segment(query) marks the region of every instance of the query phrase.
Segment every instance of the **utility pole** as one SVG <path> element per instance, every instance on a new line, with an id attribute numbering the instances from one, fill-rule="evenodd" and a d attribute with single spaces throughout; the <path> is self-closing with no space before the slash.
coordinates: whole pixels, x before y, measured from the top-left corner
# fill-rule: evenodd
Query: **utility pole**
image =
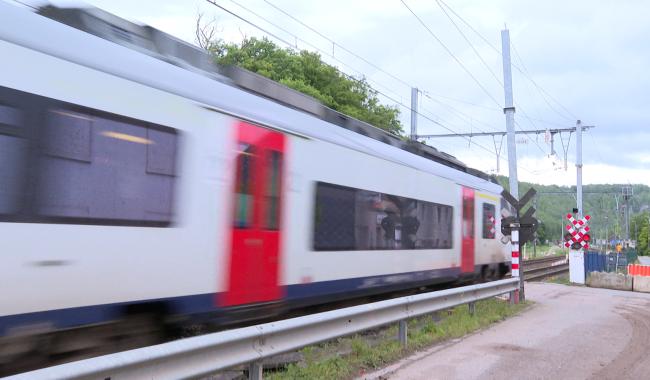
<path id="1" fill-rule="evenodd" d="M 514 117 L 515 109 L 513 101 L 512 81 L 512 77 L 510 57 L 510 45 L 509 30 L 505 29 L 501 31 L 502 43 L 502 54 L 503 66 L 504 88 L 505 98 L 504 111 L 506 119 L 507 140 L 509 171 L 509 180 L 510 192 L 515 198 L 519 199 L 518 190 L 517 165 L 516 153 L 515 134 Z"/>
<path id="2" fill-rule="evenodd" d="M 411 135 L 410 137 L 414 142 L 417 138 L 417 123 L 418 93 L 418 89 L 414 87 L 411 92 Z"/>
<path id="3" fill-rule="evenodd" d="M 624 216 L 625 220 L 625 239 L 630 241 L 630 208 L 629 201 L 633 194 L 633 188 L 629 185 L 625 185 L 622 189 L 622 193 L 625 203 L 625 212 Z"/>
<path id="4" fill-rule="evenodd" d="M 577 198 L 578 218 L 582 218 L 583 214 L 582 179 L 582 125 L 581 120 L 577 120 L 576 125 L 576 157 L 577 179 L 577 185 L 576 189 L 577 193 Z"/>
<path id="5" fill-rule="evenodd" d="M 517 165 L 514 118 L 515 109 L 513 100 L 512 79 L 510 52 L 510 41 L 508 28 L 501 31 L 502 43 L 502 54 L 504 85 L 504 110 L 506 121 L 507 142 L 508 152 L 509 180 L 510 193 L 515 199 L 519 200 L 517 171 Z M 519 302 L 525 302 L 524 273 L 523 260 L 519 260 Z M 519 210 L 517 210 L 516 218 L 517 224 L 513 229 L 512 237 L 517 237 L 512 242 L 514 248 L 519 243 L 520 215 Z"/>
<path id="6" fill-rule="evenodd" d="M 536 256 L 536 248 L 538 236 L 537 231 L 536 229 L 533 236 L 533 258 L 537 257 Z M 538 206 L 537 204 L 538 196 L 537 194 L 536 194 L 533 201 L 533 206 L 536 210 Z"/>

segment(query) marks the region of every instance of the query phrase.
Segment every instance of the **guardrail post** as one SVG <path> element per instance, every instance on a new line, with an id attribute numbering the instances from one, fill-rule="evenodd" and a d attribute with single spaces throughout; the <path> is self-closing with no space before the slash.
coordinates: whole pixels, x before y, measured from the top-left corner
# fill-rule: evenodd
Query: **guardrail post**
<path id="1" fill-rule="evenodd" d="M 248 371 L 248 379 L 251 380 L 262 380 L 263 370 L 263 365 L 261 361 L 257 361 L 249 364 Z"/>
<path id="2" fill-rule="evenodd" d="M 398 337 L 400 343 L 404 349 L 407 345 L 408 341 L 408 330 L 407 321 L 405 320 L 400 320 L 399 322 Z"/>
<path id="3" fill-rule="evenodd" d="M 516 302 L 516 293 L 514 290 L 509 292 L 509 301 L 510 305 L 514 305 Z"/>
<path id="4" fill-rule="evenodd" d="M 468 306 L 469 308 L 469 314 L 472 316 L 474 316 L 475 312 L 475 302 L 469 302 Z"/>

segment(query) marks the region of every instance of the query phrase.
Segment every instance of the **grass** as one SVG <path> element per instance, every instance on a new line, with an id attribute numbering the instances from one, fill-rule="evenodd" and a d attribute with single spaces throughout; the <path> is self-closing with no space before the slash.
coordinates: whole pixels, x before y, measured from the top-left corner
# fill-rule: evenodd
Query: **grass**
<path id="1" fill-rule="evenodd" d="M 544 282 L 556 283 L 557 284 L 568 285 L 572 284 L 570 282 L 569 275 L 565 273 L 563 274 L 558 275 L 554 276 L 551 276 L 545 279 Z"/>
<path id="2" fill-rule="evenodd" d="M 544 256 L 559 255 L 566 255 L 566 250 L 562 248 L 555 245 L 538 244 L 536 248 L 537 253 L 534 258 L 539 258 Z M 533 259 L 533 247 L 532 243 L 525 243 L 526 251 L 526 259 Z"/>
<path id="3" fill-rule="evenodd" d="M 444 311 L 412 319 L 408 323 L 408 346 L 404 349 L 396 339 L 397 333 L 397 326 L 380 329 L 368 334 L 342 338 L 323 344 L 307 347 L 301 350 L 304 358 L 300 363 L 288 365 L 284 370 L 265 374 L 270 379 L 344 379 L 356 377 L 368 371 L 375 370 L 409 355 L 416 351 L 449 339 L 458 338 L 516 314 L 527 307 L 527 303 L 510 306 L 508 302 L 494 298 L 477 302 L 475 316 L 470 315 L 467 304 Z"/>

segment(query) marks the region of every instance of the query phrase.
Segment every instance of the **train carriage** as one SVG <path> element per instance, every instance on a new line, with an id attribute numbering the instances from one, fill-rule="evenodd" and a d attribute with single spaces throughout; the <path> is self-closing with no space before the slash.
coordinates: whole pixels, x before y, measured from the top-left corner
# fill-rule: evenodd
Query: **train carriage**
<path id="1" fill-rule="evenodd" d="M 501 277 L 510 269 L 507 252 L 500 240 L 499 195 L 501 187 L 451 157 L 423 146 L 413 146 L 355 120 L 337 124 L 309 98 L 305 108 L 286 101 L 292 96 L 302 102 L 306 99 L 294 92 L 275 100 L 204 66 L 166 56 L 152 47 L 158 39 L 179 44 L 174 50 L 193 49 L 150 28 L 132 25 L 97 11 L 75 10 L 95 25 L 102 22 L 118 31 L 119 38 L 132 34 L 126 42 L 73 27 L 5 3 L 0 3 L 0 178 L 0 235 L 4 244 L 0 261 L 0 339 L 13 343 L 17 337 L 100 325 L 142 313 L 162 315 L 162 323 L 202 316 L 240 315 L 237 310 L 289 309 L 349 298 L 441 283 Z M 0 363 L 8 363 L 17 353 L 10 343 L 0 347 Z"/>

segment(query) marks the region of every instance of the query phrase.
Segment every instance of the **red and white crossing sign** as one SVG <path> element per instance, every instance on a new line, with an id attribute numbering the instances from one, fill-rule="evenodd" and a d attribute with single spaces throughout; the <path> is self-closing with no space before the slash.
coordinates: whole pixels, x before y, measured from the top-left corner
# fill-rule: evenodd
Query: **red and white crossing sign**
<path id="1" fill-rule="evenodd" d="M 569 238 L 565 242 L 565 247 L 569 248 L 575 243 L 579 243 L 583 248 L 588 249 L 589 245 L 590 236 L 588 233 L 590 229 L 588 225 L 588 221 L 590 220 L 590 216 L 588 215 L 581 219 L 575 219 L 571 213 L 567 214 L 567 218 L 570 224 L 566 226 L 568 233 Z"/>

